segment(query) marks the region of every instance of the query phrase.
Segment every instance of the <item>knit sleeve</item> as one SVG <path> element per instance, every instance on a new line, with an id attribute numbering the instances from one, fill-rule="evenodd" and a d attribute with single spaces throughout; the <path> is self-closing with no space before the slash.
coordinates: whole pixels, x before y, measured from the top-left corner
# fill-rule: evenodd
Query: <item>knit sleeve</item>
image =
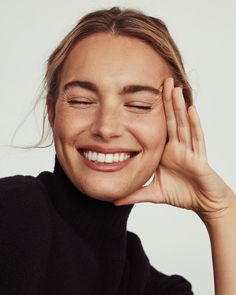
<path id="1" fill-rule="evenodd" d="M 149 280 L 146 287 L 145 291 L 145 295 L 155 295 L 158 289 L 158 294 L 163 295 L 193 295 L 192 287 L 190 283 L 184 278 L 178 275 L 174 275 L 168 276 L 156 270 L 155 268 L 151 266 L 151 270 Z"/>

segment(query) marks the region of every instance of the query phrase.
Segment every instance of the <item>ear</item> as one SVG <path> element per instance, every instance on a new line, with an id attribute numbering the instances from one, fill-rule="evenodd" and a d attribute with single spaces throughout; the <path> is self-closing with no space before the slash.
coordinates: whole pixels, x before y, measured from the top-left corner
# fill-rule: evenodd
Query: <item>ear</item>
<path id="1" fill-rule="evenodd" d="M 52 96 L 48 95 L 46 100 L 47 104 L 47 110 L 48 118 L 51 128 L 53 128 L 55 113 L 55 108 L 54 110 L 55 106 L 54 101 Z"/>

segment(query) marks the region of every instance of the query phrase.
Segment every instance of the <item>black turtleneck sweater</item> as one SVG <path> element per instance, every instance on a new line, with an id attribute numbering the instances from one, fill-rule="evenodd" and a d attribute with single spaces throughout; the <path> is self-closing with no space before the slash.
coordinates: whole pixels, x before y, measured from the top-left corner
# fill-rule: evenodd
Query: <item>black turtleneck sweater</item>
<path id="1" fill-rule="evenodd" d="M 168 276 L 154 269 L 150 264 L 137 235 L 126 230 L 127 220 L 133 205 L 129 205 L 117 207 L 113 203 L 90 198 L 79 191 L 69 180 L 56 159 L 54 172 L 42 172 L 36 177 L 19 175 L 0 179 L 0 294 L 7 295 L 123 295 L 181 295 L 188 295 L 192 294 L 190 283 L 178 275 Z"/>

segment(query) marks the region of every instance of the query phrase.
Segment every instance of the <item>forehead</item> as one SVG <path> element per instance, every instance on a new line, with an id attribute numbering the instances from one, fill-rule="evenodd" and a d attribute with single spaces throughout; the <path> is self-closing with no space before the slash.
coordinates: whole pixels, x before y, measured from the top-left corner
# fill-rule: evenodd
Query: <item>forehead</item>
<path id="1" fill-rule="evenodd" d="M 116 81 L 121 83 L 132 82 L 151 82 L 155 83 L 166 78 L 169 72 L 167 64 L 164 60 L 150 45 L 143 41 L 133 37 L 108 34 L 109 33 L 99 33 L 85 38 L 76 44 L 66 59 L 62 72 L 61 79 L 64 83 L 77 78 L 97 81 L 101 80 L 113 83 Z"/>

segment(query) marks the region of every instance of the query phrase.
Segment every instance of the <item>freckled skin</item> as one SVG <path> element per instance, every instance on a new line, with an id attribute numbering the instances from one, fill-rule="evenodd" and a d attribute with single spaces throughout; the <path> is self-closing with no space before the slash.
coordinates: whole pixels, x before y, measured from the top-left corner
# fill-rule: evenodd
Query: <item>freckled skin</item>
<path id="1" fill-rule="evenodd" d="M 88 37 L 77 44 L 69 54 L 63 68 L 59 88 L 59 94 L 54 111 L 49 103 L 48 108 L 49 118 L 53 131 L 55 145 L 57 156 L 67 175 L 74 185 L 90 197 L 101 200 L 112 201 L 126 196 L 141 187 L 149 178 L 155 170 L 160 160 L 166 143 L 167 131 L 162 96 L 156 97 L 148 92 L 120 95 L 119 92 L 123 86 L 134 84 L 148 85 L 159 89 L 164 80 L 170 75 L 167 64 L 149 45 L 139 39 L 123 36 L 114 36 L 102 33 Z M 82 160 L 77 149 L 81 144 L 127 148 L 140 152 L 129 164 L 118 171 L 112 172 L 103 172 L 90 169 Z M 85 80 L 96 84 L 99 90 L 99 95 L 89 90 L 78 87 L 72 89 L 66 93 L 63 92 L 63 86 L 73 80 Z M 68 103 L 70 98 L 87 98 L 91 103 L 85 107 Z M 138 104 L 148 104 L 153 106 L 151 110 L 138 109 L 127 104 L 134 102 Z M 55 113 L 55 121 L 51 119 Z"/>

